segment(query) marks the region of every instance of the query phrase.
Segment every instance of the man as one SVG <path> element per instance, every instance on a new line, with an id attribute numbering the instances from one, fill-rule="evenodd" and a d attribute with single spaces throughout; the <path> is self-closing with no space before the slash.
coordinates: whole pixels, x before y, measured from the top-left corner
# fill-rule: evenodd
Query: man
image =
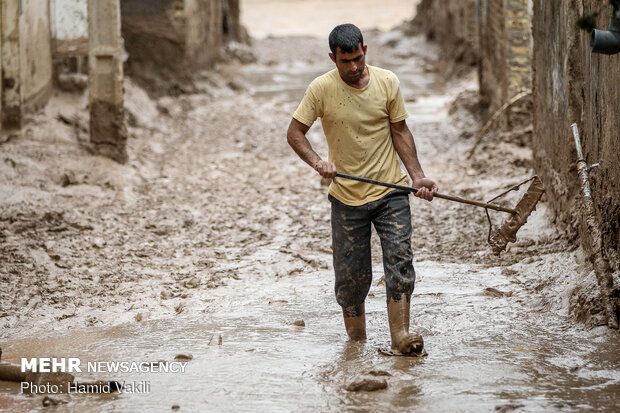
<path id="1" fill-rule="evenodd" d="M 341 178 L 335 179 L 338 172 L 400 184 L 406 184 L 407 176 L 400 166 L 399 156 L 412 179 L 412 186 L 418 188 L 417 197 L 431 201 L 438 189 L 436 184 L 425 176 L 418 160 L 413 137 L 405 121 L 408 116 L 396 76 L 392 72 L 365 64 L 366 49 L 360 29 L 350 23 L 336 26 L 329 36 L 330 58 L 337 65 L 335 69 L 315 79 L 309 86 L 291 121 L 287 135 L 288 142 L 298 155 L 324 178 L 332 178 L 328 197 L 331 202 L 332 245 L 335 276 L 335 290 L 337 302 L 342 306 L 346 330 L 351 340 L 362 340 L 366 338 L 364 301 L 371 285 L 372 277 L 370 237 L 373 223 L 381 241 L 386 284 L 388 314 L 392 348 L 395 353 L 409 354 L 422 352 L 424 340 L 418 335 L 409 333 L 410 298 L 414 288 L 415 274 L 412 262 L 411 237 L 411 216 L 407 192 Z M 312 147 L 305 135 L 315 120 L 320 117 L 329 148 L 328 161 L 322 160 Z"/>

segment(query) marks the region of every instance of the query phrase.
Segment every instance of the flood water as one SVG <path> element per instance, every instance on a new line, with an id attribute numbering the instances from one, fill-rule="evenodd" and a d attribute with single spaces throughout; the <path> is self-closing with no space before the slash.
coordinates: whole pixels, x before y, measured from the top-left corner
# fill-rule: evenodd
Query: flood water
<path id="1" fill-rule="evenodd" d="M 183 411 L 398 411 L 463 412 L 494 411 L 618 411 L 620 407 L 620 338 L 603 327 L 587 331 L 565 316 L 536 308 L 520 283 L 496 266 L 428 261 L 416 256 L 417 281 L 412 302 L 412 328 L 424 337 L 428 357 L 420 358 L 389 357 L 377 350 L 389 346 L 385 290 L 381 284 L 382 266 L 376 255 L 373 267 L 375 277 L 366 306 L 368 341 L 357 343 L 348 342 L 334 294 L 330 254 L 313 252 L 322 265 L 285 275 L 274 271 L 279 249 L 287 237 L 284 232 L 247 256 L 244 266 L 237 266 L 236 279 L 203 295 L 204 309 L 199 313 L 123 324 L 109 328 L 81 328 L 47 336 L 6 340 L 1 346 L 6 360 L 17 362 L 20 357 L 79 357 L 83 363 L 90 361 L 172 361 L 177 354 L 192 354 L 185 373 L 82 374 L 83 376 L 149 383 L 149 393 L 61 396 L 70 402 L 53 408 L 54 412 L 120 412 L 169 411 L 175 404 Z M 298 98 L 307 84 L 325 66 L 299 65 L 294 67 L 285 64 L 267 67 L 256 65 L 234 69 L 250 85 L 250 92 L 260 105 L 261 99 L 278 99 L 285 103 Z M 445 114 L 445 103 L 450 97 L 431 75 L 415 65 L 396 66 L 406 94 L 415 92 L 420 96 L 406 106 L 416 122 L 439 122 Z M 15 412 L 43 410 L 40 397 L 20 394 L 19 384 L 1 382 L 0 387 L 0 410 Z M 387 372 L 388 388 L 375 392 L 348 392 L 343 388 L 349 380 L 372 369 Z M 311 212 L 327 217 L 330 208 L 326 201 Z M 294 325 L 301 319 L 306 326 Z"/>
<path id="2" fill-rule="evenodd" d="M 114 328 L 77 331 L 41 340 L 19 340 L 7 343 L 4 351 L 30 357 L 45 355 L 79 357 L 83 361 L 172 361 L 175 355 L 181 353 L 194 355 L 185 373 L 118 374 L 107 377 L 119 380 L 150 382 L 150 393 L 106 396 L 72 396 L 69 404 L 56 407 L 56 411 L 104 412 L 127 411 L 166 411 L 176 404 L 184 411 L 395 411 L 403 408 L 407 411 L 513 411 L 613 411 L 617 409 L 620 384 L 618 341 L 610 341 L 605 333 L 594 334 L 573 326 L 554 314 L 532 313 L 515 297 L 492 297 L 483 293 L 489 286 L 505 292 L 518 288 L 495 269 L 465 265 L 422 262 L 417 265 L 418 280 L 412 306 L 413 328 L 424 336 L 428 356 L 420 359 L 384 356 L 377 350 L 389 344 L 384 286 L 373 285 L 367 304 L 368 341 L 360 343 L 348 342 L 342 324 L 340 310 L 333 300 L 332 274 L 328 270 L 278 279 L 270 275 L 256 276 L 248 273 L 225 287 L 215 290 L 212 296 L 213 307 L 198 319 L 181 318 L 120 326 Z M 387 390 L 370 393 L 350 393 L 342 388 L 351 378 L 371 370 L 380 370 L 390 373 Z M 27 411 L 40 404 L 40 397 L 20 396 L 18 384 L 1 383 L 0 405 L 12 411 Z M 295 320 L 304 320 L 305 327 L 294 325 Z M 378 279 L 381 274 L 380 266 L 374 266 Z M 222 345 L 216 344 L 221 334 Z"/>

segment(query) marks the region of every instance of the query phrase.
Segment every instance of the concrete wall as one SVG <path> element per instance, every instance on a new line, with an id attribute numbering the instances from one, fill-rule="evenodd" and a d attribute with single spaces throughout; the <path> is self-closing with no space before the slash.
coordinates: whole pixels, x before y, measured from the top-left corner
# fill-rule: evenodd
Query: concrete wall
<path id="1" fill-rule="evenodd" d="M 548 0 L 544 2 L 535 1 L 533 26 L 534 48 L 534 151 L 536 168 L 546 184 L 548 198 L 560 224 L 578 232 L 581 240 L 588 239 L 582 227 L 578 202 L 580 198 L 576 167 L 576 156 L 570 124 L 578 122 L 585 156 L 588 163 L 599 163 L 600 167 L 593 171 L 592 195 L 603 234 L 603 248 L 613 270 L 619 271 L 620 265 L 620 139 L 620 54 L 609 56 L 589 53 L 589 33 L 575 27 L 575 20 L 584 13 L 598 12 L 597 28 L 607 29 L 611 10 L 607 3 L 594 0 Z M 589 245 L 585 242 L 584 247 L 589 251 Z"/>

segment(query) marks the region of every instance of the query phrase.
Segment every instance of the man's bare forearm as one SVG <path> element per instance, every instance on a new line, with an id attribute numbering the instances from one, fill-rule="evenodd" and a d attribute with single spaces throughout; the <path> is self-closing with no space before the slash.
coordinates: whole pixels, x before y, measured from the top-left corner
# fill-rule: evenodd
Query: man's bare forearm
<path id="1" fill-rule="evenodd" d="M 302 160 L 315 169 L 315 166 L 321 159 L 319 155 L 314 151 L 310 143 L 303 133 L 297 130 L 293 131 L 289 131 L 287 135 L 287 140 L 289 144 L 292 148 Z"/>
<path id="2" fill-rule="evenodd" d="M 287 134 L 287 140 L 289 144 L 302 160 L 309 165 L 323 177 L 335 179 L 336 172 L 336 168 L 334 164 L 327 161 L 323 161 L 319 155 L 314 151 L 306 136 L 309 127 L 295 119 L 292 119 Z"/>
<path id="3" fill-rule="evenodd" d="M 289 126 L 287 134 L 287 141 L 292 148 L 302 160 L 315 169 L 317 164 L 321 159 L 319 155 L 315 152 L 306 136 L 309 127 L 293 118 Z"/>

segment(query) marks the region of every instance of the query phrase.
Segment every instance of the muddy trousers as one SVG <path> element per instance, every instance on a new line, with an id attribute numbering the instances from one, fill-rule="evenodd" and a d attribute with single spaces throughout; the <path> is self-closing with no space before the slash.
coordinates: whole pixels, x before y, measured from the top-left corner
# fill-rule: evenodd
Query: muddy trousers
<path id="1" fill-rule="evenodd" d="M 347 206 L 330 195 L 331 211 L 333 262 L 335 273 L 335 293 L 337 302 L 343 309 L 344 318 L 363 316 L 363 305 L 370 288 L 372 280 L 371 245 L 371 223 L 380 237 L 383 255 L 383 262 L 386 284 L 387 300 L 400 301 L 404 296 L 409 301 L 414 288 L 415 273 L 412 261 L 411 234 L 411 217 L 408 194 L 394 191 L 380 199 L 360 206 Z"/>

